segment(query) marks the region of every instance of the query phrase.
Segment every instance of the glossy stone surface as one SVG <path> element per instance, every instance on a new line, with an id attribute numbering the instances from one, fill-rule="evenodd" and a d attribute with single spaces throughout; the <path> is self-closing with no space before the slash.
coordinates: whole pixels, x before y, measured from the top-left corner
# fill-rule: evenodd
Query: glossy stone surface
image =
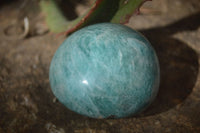
<path id="1" fill-rule="evenodd" d="M 137 114 L 146 108 L 154 99 L 158 91 L 160 74 L 159 71 L 159 66 L 157 57 L 150 43 L 139 33 L 123 25 L 106 23 L 103 23 L 90 26 L 82 29 L 69 36 L 58 49 L 55 54 L 51 63 L 49 77 L 50 75 L 50 82 L 53 93 L 59 100 L 62 103 L 71 110 L 83 115 L 95 118 L 106 118 L 110 117 L 119 118 Z"/>

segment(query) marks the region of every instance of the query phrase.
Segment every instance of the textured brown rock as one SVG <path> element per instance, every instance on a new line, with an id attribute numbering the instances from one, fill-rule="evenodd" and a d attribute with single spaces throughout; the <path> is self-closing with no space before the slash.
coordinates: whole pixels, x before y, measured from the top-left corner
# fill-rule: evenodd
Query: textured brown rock
<path id="1" fill-rule="evenodd" d="M 3 34 L 4 29 L 12 22 L 17 19 L 21 20 L 25 17 L 28 16 L 30 22 L 31 30 L 39 30 L 34 28 L 37 23 L 41 23 L 42 20 L 36 18 L 41 15 L 39 12 L 38 1 L 33 1 L 25 2 L 25 6 L 23 6 L 24 0 L 0 5 L 0 99 L 0 133 L 17 132 L 21 133 L 26 132 L 35 132 L 42 133 L 46 132 L 87 133 L 135 133 L 133 132 L 141 133 L 145 132 L 150 133 L 166 132 L 181 133 L 195 133 L 200 132 L 200 77 L 199 73 L 200 37 L 200 5 L 199 0 L 168 0 L 148 2 L 143 7 L 149 9 L 159 11 L 155 15 L 147 12 L 143 15 L 137 16 L 133 16 L 128 26 L 132 27 L 139 30 L 150 40 L 158 55 L 161 68 L 161 84 L 159 93 L 154 103 L 144 112 L 138 116 L 129 118 L 113 120 L 115 119 L 99 120 L 87 118 L 70 111 L 57 101 L 51 92 L 48 79 L 48 72 L 51 59 L 55 51 L 64 39 L 64 36 L 53 35 L 45 32 L 42 34 L 30 34 L 27 38 L 16 40 L 11 39 L 7 40 Z"/>

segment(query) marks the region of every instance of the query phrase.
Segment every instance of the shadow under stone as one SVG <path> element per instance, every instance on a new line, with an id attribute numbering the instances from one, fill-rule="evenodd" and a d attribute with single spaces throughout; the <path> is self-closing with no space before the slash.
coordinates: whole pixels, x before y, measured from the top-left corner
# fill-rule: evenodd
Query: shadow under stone
<path id="1" fill-rule="evenodd" d="M 200 12 L 190 16 L 182 19 L 176 22 L 165 27 L 160 27 L 141 31 L 148 39 L 154 47 L 159 59 L 161 75 L 161 81 L 158 94 L 154 102 L 150 106 L 147 110 L 140 114 L 141 116 L 145 116 L 157 114 L 168 110 L 183 102 L 192 91 L 197 79 L 198 71 L 198 56 L 196 52 L 186 44 L 179 40 L 172 37 L 173 34 L 182 31 L 186 31 L 193 30 L 197 29 L 200 24 L 199 22 L 200 18 Z"/>

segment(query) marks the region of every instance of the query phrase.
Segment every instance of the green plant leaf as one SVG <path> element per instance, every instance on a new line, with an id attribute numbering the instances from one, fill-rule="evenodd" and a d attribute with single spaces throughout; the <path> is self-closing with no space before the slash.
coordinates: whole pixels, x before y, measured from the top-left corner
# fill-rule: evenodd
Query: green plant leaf
<path id="1" fill-rule="evenodd" d="M 133 14 L 133 13 L 135 10 L 139 10 L 140 6 L 146 1 L 143 0 L 120 0 L 119 2 L 119 6 L 117 11 L 111 20 L 112 23 L 127 23 L 129 19 Z"/>
<path id="2" fill-rule="evenodd" d="M 80 16 L 74 20 L 68 20 L 63 14 L 63 13 L 57 4 L 55 0 L 42 0 L 40 4 L 43 12 L 44 12 L 46 16 L 46 20 L 47 24 L 52 32 L 64 32 L 64 30 L 66 34 L 70 33 L 87 25 L 103 22 L 122 23 L 126 23 L 132 15 L 134 11 L 140 7 L 146 0 L 94 0 L 93 3 L 90 8 L 84 15 Z"/>

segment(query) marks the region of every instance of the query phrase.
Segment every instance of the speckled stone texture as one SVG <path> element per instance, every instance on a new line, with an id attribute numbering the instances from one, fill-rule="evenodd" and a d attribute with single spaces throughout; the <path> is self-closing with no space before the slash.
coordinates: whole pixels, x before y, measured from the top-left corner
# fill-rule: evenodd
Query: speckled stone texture
<path id="1" fill-rule="evenodd" d="M 50 75 L 50 82 L 53 93 L 59 100 L 62 103 L 68 108 L 80 114 L 94 118 L 106 118 L 110 117 L 119 118 L 134 115 L 145 109 L 153 100 L 158 92 L 160 75 L 159 70 L 159 66 L 157 57 L 150 43 L 139 33 L 123 25 L 106 23 L 103 23 L 90 26 L 82 29 L 69 36 L 58 49 L 55 54 L 51 63 L 49 77 Z"/>

